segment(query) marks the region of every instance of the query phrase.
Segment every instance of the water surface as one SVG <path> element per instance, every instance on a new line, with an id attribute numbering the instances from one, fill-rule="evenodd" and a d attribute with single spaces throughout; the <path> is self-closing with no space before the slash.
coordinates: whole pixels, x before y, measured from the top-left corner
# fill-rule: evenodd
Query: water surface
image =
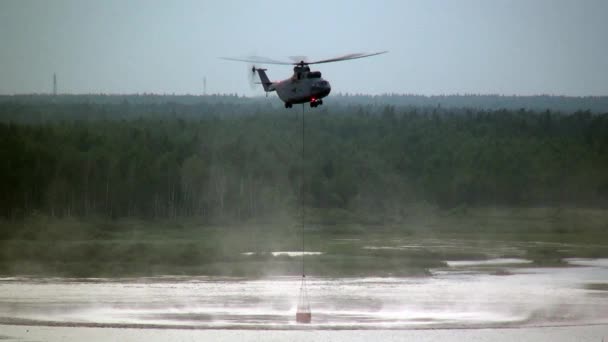
<path id="1" fill-rule="evenodd" d="M 203 277 L 163 277 L 124 279 L 0 278 L 0 323 L 57 326 L 180 328 L 185 329 L 272 329 L 280 330 L 307 329 L 337 330 L 342 329 L 430 329 L 558 326 L 608 324 L 608 292 L 587 285 L 608 283 L 608 263 L 603 259 L 571 259 L 568 267 L 532 268 L 516 260 L 505 263 L 487 263 L 480 267 L 479 263 L 462 261 L 458 266 L 431 270 L 432 276 L 415 278 L 308 278 L 308 288 L 313 315 L 313 324 L 302 326 L 294 322 L 300 277 L 277 277 L 262 279 Z"/>

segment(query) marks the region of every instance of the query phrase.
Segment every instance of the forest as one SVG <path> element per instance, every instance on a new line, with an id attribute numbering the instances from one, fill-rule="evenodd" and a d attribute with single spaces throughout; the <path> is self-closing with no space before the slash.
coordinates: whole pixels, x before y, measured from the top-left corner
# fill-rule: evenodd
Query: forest
<path id="1" fill-rule="evenodd" d="M 242 222 L 281 215 L 297 215 L 302 191 L 305 207 L 317 212 L 335 211 L 352 220 L 398 221 L 407 214 L 404 208 L 421 203 L 442 208 L 494 205 L 520 207 L 557 206 L 604 208 L 608 206 L 608 114 L 592 112 L 586 107 L 576 111 L 513 109 L 483 109 L 468 107 L 392 105 L 381 103 L 340 102 L 337 106 L 326 105 L 318 109 L 304 108 L 304 128 L 301 107 L 286 110 L 276 105 L 277 99 L 246 99 L 235 96 L 199 98 L 199 102 L 166 96 L 152 101 L 137 101 L 127 97 L 101 96 L 105 101 L 94 101 L 95 97 L 69 96 L 59 100 L 52 96 L 4 98 L 0 103 L 0 180 L 0 216 L 7 220 L 20 220 L 32 215 L 115 219 L 129 217 L 152 219 L 196 217 L 203 222 Z"/>

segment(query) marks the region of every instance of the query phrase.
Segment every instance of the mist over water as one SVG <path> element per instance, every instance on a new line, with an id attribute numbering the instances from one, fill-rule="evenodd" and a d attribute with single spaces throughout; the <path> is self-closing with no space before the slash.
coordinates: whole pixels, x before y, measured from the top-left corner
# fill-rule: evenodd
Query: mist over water
<path id="1" fill-rule="evenodd" d="M 432 277 L 408 278 L 310 278 L 308 284 L 313 316 L 312 325 L 295 324 L 295 313 L 300 279 L 296 277 L 277 277 L 255 280 L 239 278 L 199 277 L 160 277 L 129 279 L 3 278 L 0 282 L 0 323 L 71 326 L 143 327 L 203 329 L 214 328 L 275 329 L 408 329 L 445 328 L 520 327 L 602 324 L 608 323 L 608 294 L 604 291 L 590 288 L 589 284 L 605 283 L 608 278 L 608 260 L 578 259 L 566 267 L 544 268 L 509 267 L 509 275 L 496 275 L 488 264 L 482 269 L 474 263 L 432 270 Z"/>

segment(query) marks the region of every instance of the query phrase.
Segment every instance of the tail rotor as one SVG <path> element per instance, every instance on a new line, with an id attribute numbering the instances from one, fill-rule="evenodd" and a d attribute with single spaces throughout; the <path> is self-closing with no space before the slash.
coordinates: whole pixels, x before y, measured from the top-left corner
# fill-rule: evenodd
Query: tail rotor
<path id="1" fill-rule="evenodd" d="M 256 78 L 256 74 L 257 68 L 254 66 L 256 65 L 250 65 L 250 67 L 248 73 L 248 79 L 251 90 L 255 90 L 256 88 L 257 79 Z"/>

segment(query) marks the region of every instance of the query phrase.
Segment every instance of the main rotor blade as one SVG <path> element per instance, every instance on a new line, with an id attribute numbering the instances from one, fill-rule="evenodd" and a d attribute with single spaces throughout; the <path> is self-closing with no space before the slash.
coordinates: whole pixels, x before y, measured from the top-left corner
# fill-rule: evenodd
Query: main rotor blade
<path id="1" fill-rule="evenodd" d="M 308 63 L 308 57 L 306 56 L 289 56 L 288 58 L 292 60 L 294 63 L 292 64 L 300 64 L 301 62 L 305 62 L 303 63 L 306 64 Z"/>
<path id="2" fill-rule="evenodd" d="M 306 64 L 317 64 L 334 62 L 341 61 L 356 59 L 368 57 L 383 54 L 389 52 L 387 51 L 380 51 L 382 52 L 368 53 L 354 53 L 336 57 L 327 59 L 309 62 L 305 63 Z"/>
<path id="3" fill-rule="evenodd" d="M 335 62 L 356 59 L 378 55 L 383 54 L 389 51 L 380 51 L 382 52 L 368 53 L 356 53 L 348 54 L 332 58 L 314 61 L 310 62 L 305 59 L 301 58 L 305 56 L 295 56 L 289 57 L 294 60 L 294 62 L 284 61 L 280 61 L 272 59 L 266 57 L 256 56 L 251 56 L 242 58 L 222 57 L 219 58 L 226 60 L 252 63 L 265 64 L 290 65 L 301 65 L 317 64 Z"/>
<path id="4" fill-rule="evenodd" d="M 248 57 L 242 58 L 220 57 L 220 58 L 225 60 L 236 61 L 252 63 L 267 64 L 289 65 L 297 64 L 296 63 L 284 61 L 279 61 L 264 57 L 258 56 L 250 56 Z"/>

